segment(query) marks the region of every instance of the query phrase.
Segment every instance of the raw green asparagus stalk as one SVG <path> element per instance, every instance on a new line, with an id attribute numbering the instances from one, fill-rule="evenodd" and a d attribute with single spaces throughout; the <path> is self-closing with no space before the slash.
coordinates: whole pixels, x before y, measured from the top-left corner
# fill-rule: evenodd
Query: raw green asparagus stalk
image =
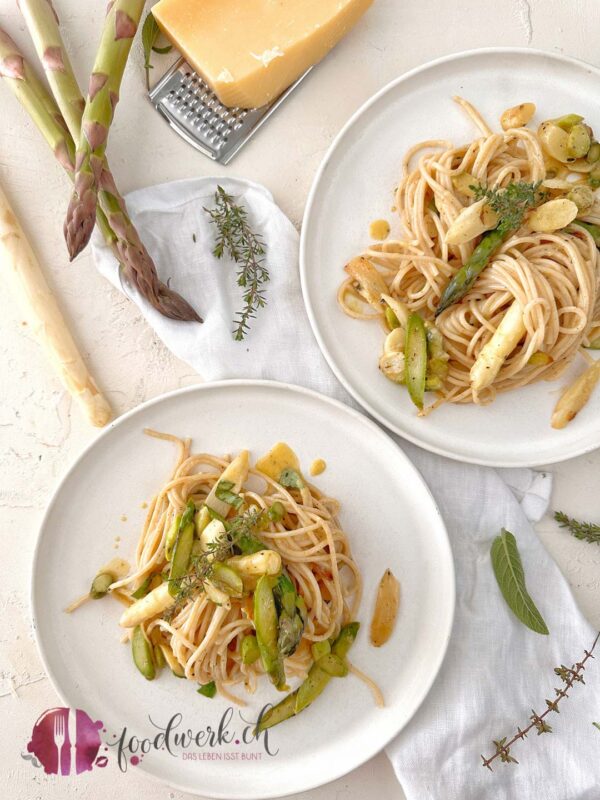
<path id="1" fill-rule="evenodd" d="M 63 118 L 75 142 L 79 140 L 82 116 L 85 104 L 59 30 L 59 20 L 50 0 L 19 0 L 19 7 L 46 75 L 52 93 L 61 112 Z"/>
<path id="2" fill-rule="evenodd" d="M 97 200 L 109 130 L 119 97 L 120 87 L 131 47 L 146 0 L 114 0 L 108 10 L 95 62 L 89 83 L 88 95 L 83 113 L 80 138 L 77 146 L 74 190 L 65 221 L 65 237 L 71 260 L 87 245 L 95 223 Z"/>
<path id="3" fill-rule="evenodd" d="M 0 74 L 28 112 L 62 165 L 72 177 L 74 168 L 75 142 L 79 136 L 84 101 L 73 73 L 60 33 L 54 11 L 47 0 L 21 0 L 21 8 L 57 102 L 52 97 L 19 51 L 17 46 L 5 32 L 0 29 Z M 100 208 L 97 212 L 98 226 L 129 280 L 154 307 L 165 316 L 182 321 L 201 321 L 197 314 L 183 298 L 159 281 L 156 269 L 127 214 L 123 198 L 119 194 L 105 161 L 101 179 L 102 189 L 99 196 Z"/>
<path id="4" fill-rule="evenodd" d="M 72 179 L 74 171 L 74 163 L 75 145 L 58 107 L 8 34 L 0 27 L 0 75 L 35 123 L 60 164 Z M 98 225 L 106 241 L 114 250 L 116 257 L 120 258 L 115 248 L 116 238 L 103 212 L 98 212 Z"/>
<path id="5" fill-rule="evenodd" d="M 59 162 L 67 172 L 73 173 L 74 155 L 74 146 L 73 139 L 61 124 L 61 116 L 58 107 L 51 100 L 40 81 L 24 59 L 17 46 L 8 34 L 0 28 L 0 74 L 32 119 L 41 132 Z M 40 88 L 47 97 L 41 100 L 39 92 Z"/>

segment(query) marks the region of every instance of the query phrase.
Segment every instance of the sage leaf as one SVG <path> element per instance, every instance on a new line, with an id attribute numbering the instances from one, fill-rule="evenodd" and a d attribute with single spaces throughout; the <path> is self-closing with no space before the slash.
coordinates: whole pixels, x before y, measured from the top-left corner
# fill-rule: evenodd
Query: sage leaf
<path id="1" fill-rule="evenodd" d="M 144 22 L 142 29 L 142 43 L 144 54 L 144 66 L 146 73 L 146 82 L 149 90 L 149 78 L 150 70 L 154 67 L 151 63 L 151 55 L 153 51 L 160 54 L 168 53 L 172 49 L 172 45 L 167 45 L 163 47 L 158 47 L 156 43 L 160 34 L 160 29 L 152 13 L 153 12 L 149 12 Z"/>
<path id="2" fill-rule="evenodd" d="M 503 528 L 500 534 L 494 541 L 491 550 L 491 557 L 494 573 L 500 589 L 506 602 L 517 618 L 534 632 L 545 635 L 549 634 L 548 627 L 526 588 L 524 571 L 515 536 Z"/>

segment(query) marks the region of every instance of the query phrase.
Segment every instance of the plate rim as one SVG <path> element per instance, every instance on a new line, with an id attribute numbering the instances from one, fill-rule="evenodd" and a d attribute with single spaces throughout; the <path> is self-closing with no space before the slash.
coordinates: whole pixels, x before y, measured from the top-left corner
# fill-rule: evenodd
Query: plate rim
<path id="1" fill-rule="evenodd" d="M 442 556 L 446 568 L 450 602 L 447 611 L 447 622 L 442 643 L 429 678 L 424 684 L 412 711 L 402 726 L 373 749 L 366 749 L 349 769 L 343 765 L 323 781 L 312 781 L 303 788 L 281 793 L 274 791 L 251 792 L 232 794 L 224 790 L 209 795 L 216 800 L 268 800 L 308 791 L 328 784 L 343 777 L 380 753 L 410 722 L 425 700 L 438 676 L 446 656 L 454 625 L 456 608 L 456 575 L 453 553 L 447 526 L 438 504 L 421 472 L 387 430 L 383 428 L 363 413 L 337 399 L 295 384 L 261 379 L 232 379 L 195 384 L 166 392 L 143 402 L 113 420 L 89 442 L 61 474 L 54 487 L 38 526 L 31 564 L 29 602 L 29 610 L 36 647 L 45 673 L 58 697 L 66 706 L 71 707 L 67 694 L 62 689 L 46 658 L 47 650 L 42 643 L 37 622 L 36 607 L 40 605 L 36 593 L 36 575 L 40 566 L 39 561 L 42 540 L 48 518 L 65 483 L 77 470 L 81 462 L 96 445 L 113 431 L 133 417 L 149 408 L 184 394 L 237 387 L 264 388 L 307 396 L 346 413 L 379 437 L 385 438 L 393 447 L 397 454 L 412 471 L 429 497 L 440 527 Z M 180 791 L 198 796 L 208 796 L 195 787 L 170 782 L 140 765 L 139 769 L 146 778 Z"/>
<path id="2" fill-rule="evenodd" d="M 496 46 L 463 50 L 430 60 L 401 74 L 387 83 L 368 98 L 353 112 L 338 132 L 329 146 L 315 174 L 308 194 L 301 225 L 299 259 L 300 280 L 304 304 L 313 334 L 326 361 L 337 379 L 361 408 L 389 431 L 425 450 L 460 462 L 496 468 L 512 468 L 535 467 L 559 463 L 592 452 L 600 447 L 600 433 L 597 442 L 592 436 L 590 444 L 584 439 L 579 446 L 574 445 L 567 451 L 541 459 L 533 454 L 530 459 L 511 458 L 509 454 L 501 459 L 475 455 L 467 456 L 433 443 L 426 442 L 409 430 L 403 429 L 374 408 L 350 382 L 345 376 L 326 346 L 318 326 L 316 317 L 310 298 L 308 283 L 308 268 L 306 256 L 308 234 L 313 208 L 323 175 L 343 139 L 359 120 L 379 99 L 398 86 L 431 69 L 451 62 L 467 60 L 484 55 L 524 55 L 534 57 L 541 57 L 588 70 L 600 79 L 600 68 L 583 60 L 537 48 L 510 46 Z"/>

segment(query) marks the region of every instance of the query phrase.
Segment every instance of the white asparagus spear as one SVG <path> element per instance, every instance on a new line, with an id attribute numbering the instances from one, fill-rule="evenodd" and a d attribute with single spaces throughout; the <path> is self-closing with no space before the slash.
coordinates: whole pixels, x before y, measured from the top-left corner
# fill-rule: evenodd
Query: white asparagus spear
<path id="1" fill-rule="evenodd" d="M 218 498 L 216 495 L 219 484 L 224 481 L 233 483 L 232 492 L 238 494 L 247 477 L 249 468 L 249 450 L 242 450 L 225 469 L 220 478 L 219 482 L 215 484 L 204 502 L 208 507 L 222 516 L 226 518 L 231 509 L 231 506 Z"/>
<path id="2" fill-rule="evenodd" d="M 14 212 L 0 186 L 0 271 L 11 285 L 29 328 L 44 347 L 55 369 L 64 385 L 81 406 L 91 424 L 100 428 L 108 423 L 112 415 L 108 402 L 100 392 L 88 371 L 66 324 L 65 320 L 45 279 L 38 261 Z"/>
<path id="3" fill-rule="evenodd" d="M 472 388 L 474 392 L 479 392 L 491 384 L 498 374 L 507 358 L 514 349 L 524 334 L 526 329 L 523 318 L 523 308 L 519 302 L 515 300 L 504 316 L 490 340 L 483 347 L 471 369 L 470 374 Z"/>
<path id="4" fill-rule="evenodd" d="M 569 423 L 586 404 L 600 379 L 600 360 L 589 367 L 564 391 L 556 405 L 551 420 L 552 427 L 556 429 L 562 429 Z"/>
<path id="5" fill-rule="evenodd" d="M 169 593 L 169 582 L 165 581 L 146 595 L 139 599 L 125 610 L 120 619 L 119 624 L 124 627 L 134 627 L 140 624 L 146 620 L 161 613 L 174 604 L 177 599 Z"/>

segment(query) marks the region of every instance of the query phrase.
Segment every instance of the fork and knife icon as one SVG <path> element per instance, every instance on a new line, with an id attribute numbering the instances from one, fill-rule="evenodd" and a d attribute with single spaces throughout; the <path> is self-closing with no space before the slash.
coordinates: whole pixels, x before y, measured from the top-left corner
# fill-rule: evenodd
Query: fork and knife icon
<path id="1" fill-rule="evenodd" d="M 58 764 L 57 773 L 63 775 L 76 774 L 76 745 L 77 739 L 76 732 L 77 728 L 76 721 L 76 709 L 68 709 L 66 714 L 61 711 L 54 716 L 53 725 L 54 742 L 57 750 L 57 756 Z M 63 749 L 67 744 L 69 755 L 66 766 L 63 762 Z"/>

